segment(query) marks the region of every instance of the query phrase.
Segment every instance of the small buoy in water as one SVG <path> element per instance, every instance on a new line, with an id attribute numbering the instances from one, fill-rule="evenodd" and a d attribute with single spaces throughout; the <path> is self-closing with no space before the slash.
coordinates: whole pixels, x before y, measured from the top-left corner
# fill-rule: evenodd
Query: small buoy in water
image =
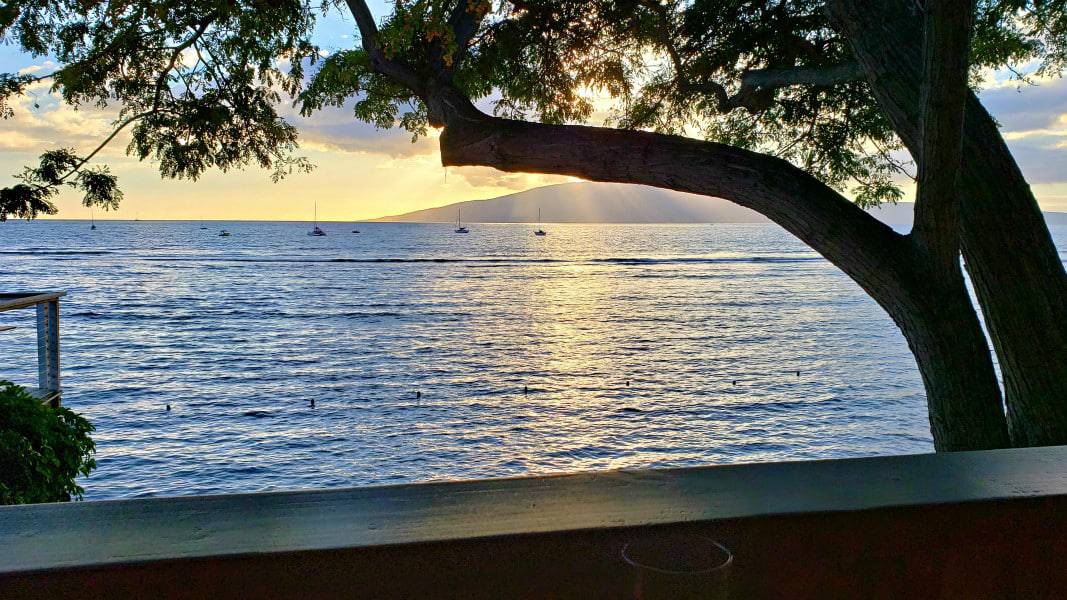
<path id="1" fill-rule="evenodd" d="M 166 404 L 166 411 L 171 411 L 171 406 L 168 402 L 168 404 Z"/>
<path id="2" fill-rule="evenodd" d="M 524 394 L 528 395 L 528 386 L 526 385 L 524 385 Z"/>
<path id="3" fill-rule="evenodd" d="M 737 381 L 735 379 L 732 383 L 732 385 L 736 386 L 737 385 Z"/>
<path id="4" fill-rule="evenodd" d="M 416 391 L 416 399 L 421 399 L 421 391 Z"/>
<path id="5" fill-rule="evenodd" d="M 626 387 L 629 387 L 630 385 L 630 380 L 626 380 Z"/>
<path id="6" fill-rule="evenodd" d="M 313 398 L 311 399 L 310 400 L 310 407 L 313 408 L 315 407 L 315 399 Z"/>
<path id="7" fill-rule="evenodd" d="M 798 369 L 796 372 L 796 376 L 799 377 L 800 377 L 801 373 Z"/>

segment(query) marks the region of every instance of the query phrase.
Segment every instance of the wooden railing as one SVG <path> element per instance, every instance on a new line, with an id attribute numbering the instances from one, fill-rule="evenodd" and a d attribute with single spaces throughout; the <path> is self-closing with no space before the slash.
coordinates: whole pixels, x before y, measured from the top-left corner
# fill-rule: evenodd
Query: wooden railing
<path id="1" fill-rule="evenodd" d="M 619 553 L 625 543 L 651 533 L 667 531 L 718 540 L 734 553 L 734 598 L 954 598 L 1067 598 L 1067 446 L 855 459 L 599 473 L 347 489 L 0 507 L 0 598 L 569 598 L 633 598 L 632 574 Z M 92 492 L 92 477 L 83 483 Z"/>
<path id="2" fill-rule="evenodd" d="M 33 392 L 46 402 L 58 405 L 61 399 L 60 371 L 59 316 L 59 298 L 65 295 L 65 292 L 10 292 L 0 293 L 0 312 L 35 307 L 36 314 L 38 374 L 38 387 Z M 6 325 L 0 331 L 6 331 L 15 327 Z"/>

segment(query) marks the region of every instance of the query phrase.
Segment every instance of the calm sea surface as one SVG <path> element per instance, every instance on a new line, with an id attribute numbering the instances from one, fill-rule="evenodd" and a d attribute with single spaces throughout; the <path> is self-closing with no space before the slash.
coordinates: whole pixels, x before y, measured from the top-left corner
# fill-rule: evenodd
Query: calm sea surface
<path id="1" fill-rule="evenodd" d="M 630 467 L 654 467 L 931 451 L 922 386 L 905 341 L 885 314 L 844 275 L 775 225 L 546 225 L 550 235 L 536 238 L 527 225 L 472 225 L 470 235 L 456 235 L 448 224 L 324 224 L 328 237 L 312 238 L 301 223 L 127 222 L 100 222 L 95 232 L 84 222 L 0 223 L 0 290 L 63 289 L 69 293 L 61 305 L 64 403 L 95 423 L 99 468 L 82 482 L 88 499 L 328 487 Z M 0 378 L 36 384 L 33 311 L 0 313 L 0 323 L 18 327 L 0 334 Z"/>

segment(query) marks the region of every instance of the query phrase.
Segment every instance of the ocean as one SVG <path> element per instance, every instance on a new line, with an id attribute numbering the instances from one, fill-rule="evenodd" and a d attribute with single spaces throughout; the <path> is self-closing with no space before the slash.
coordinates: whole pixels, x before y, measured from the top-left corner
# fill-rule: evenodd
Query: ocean
<path id="1" fill-rule="evenodd" d="M 309 223 L 100 221 L 94 232 L 85 221 L 0 222 L 0 291 L 60 290 L 63 402 L 95 423 L 98 469 L 82 481 L 86 500 L 334 487 L 624 468 L 660 467 L 927 452 L 932 450 L 922 385 L 904 339 L 885 313 L 847 277 L 793 237 L 774 225 L 545 225 L 547 237 L 532 236 L 535 225 L 472 224 L 468 235 L 455 234 L 450 224 L 324 223 L 326 237 L 308 237 Z M 0 324 L 17 328 L 0 334 L 0 377 L 35 386 L 36 367 L 33 311 L 0 312 Z"/>

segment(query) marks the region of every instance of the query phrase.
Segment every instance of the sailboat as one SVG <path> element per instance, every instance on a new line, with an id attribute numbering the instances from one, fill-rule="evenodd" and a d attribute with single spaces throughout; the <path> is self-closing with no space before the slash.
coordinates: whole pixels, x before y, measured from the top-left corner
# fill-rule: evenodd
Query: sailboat
<path id="1" fill-rule="evenodd" d="M 534 235 L 539 236 L 545 236 L 548 234 L 540 227 L 541 223 L 541 210 L 542 209 L 538 208 L 538 230 L 534 231 Z"/>
<path id="2" fill-rule="evenodd" d="M 455 233 L 463 234 L 470 233 L 467 227 L 462 226 L 461 215 L 461 211 L 457 211 L 457 228 L 455 229 Z"/>
<path id="3" fill-rule="evenodd" d="M 93 213 L 91 205 L 90 208 L 91 226 L 90 230 L 96 230 L 97 228 L 95 224 L 95 219 Z"/>
<path id="4" fill-rule="evenodd" d="M 327 235 L 322 229 L 318 227 L 317 222 L 317 202 L 315 203 L 314 216 L 315 222 L 313 229 L 306 235 L 313 236 L 323 236 Z"/>

